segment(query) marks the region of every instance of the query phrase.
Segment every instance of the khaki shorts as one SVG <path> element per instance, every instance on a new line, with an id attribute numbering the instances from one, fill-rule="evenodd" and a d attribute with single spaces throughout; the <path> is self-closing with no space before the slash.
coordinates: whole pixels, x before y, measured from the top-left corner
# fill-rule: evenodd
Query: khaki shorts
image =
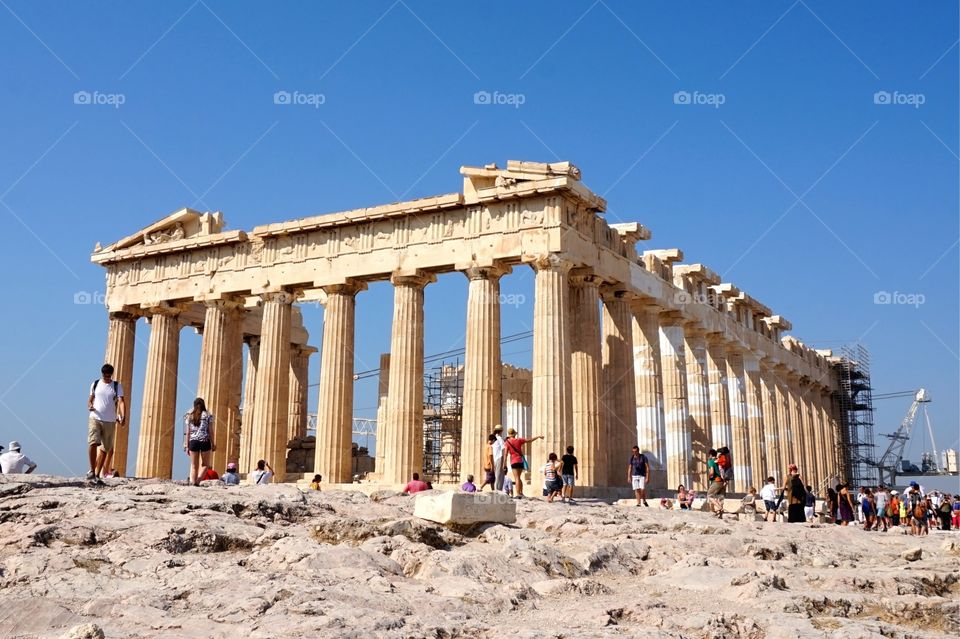
<path id="1" fill-rule="evenodd" d="M 88 445 L 99 445 L 104 451 L 109 452 L 114 451 L 115 440 L 116 422 L 111 422 L 103 421 L 90 417 L 88 424 Z"/>
<path id="2" fill-rule="evenodd" d="M 725 494 L 726 490 L 726 482 L 720 481 L 712 481 L 708 487 L 708 496 L 721 496 Z"/>

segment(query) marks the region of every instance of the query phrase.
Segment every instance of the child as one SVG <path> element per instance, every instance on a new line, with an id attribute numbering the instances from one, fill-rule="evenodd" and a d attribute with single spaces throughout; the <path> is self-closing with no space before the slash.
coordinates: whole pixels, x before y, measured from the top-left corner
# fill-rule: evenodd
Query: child
<path id="1" fill-rule="evenodd" d="M 221 480 L 227 485 L 239 485 L 240 479 L 237 469 L 237 464 L 233 462 L 229 462 L 226 467 L 226 470 Z"/>
<path id="2" fill-rule="evenodd" d="M 310 490 L 319 491 L 321 490 L 320 484 L 322 480 L 322 476 L 319 474 L 315 474 L 311 483 L 310 484 Z"/>
<path id="3" fill-rule="evenodd" d="M 466 481 L 461 485 L 461 490 L 465 492 L 472 493 L 477 492 L 477 488 L 474 482 L 474 475 L 467 475 Z"/>
<path id="4" fill-rule="evenodd" d="M 508 474 L 504 476 L 503 486 L 503 490 L 505 494 L 512 497 L 513 493 L 514 485 L 511 476 Z"/>
<path id="5" fill-rule="evenodd" d="M 742 509 L 745 514 L 756 514 L 756 505 L 757 493 L 756 488 L 751 486 L 746 494 L 742 499 Z"/>

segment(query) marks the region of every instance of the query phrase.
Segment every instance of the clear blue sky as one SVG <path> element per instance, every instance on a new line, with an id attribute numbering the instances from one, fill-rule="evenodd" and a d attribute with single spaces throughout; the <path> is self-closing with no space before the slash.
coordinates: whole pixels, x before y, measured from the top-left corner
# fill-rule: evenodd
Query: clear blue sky
<path id="1" fill-rule="evenodd" d="M 249 229 L 258 224 L 460 190 L 458 167 L 517 159 L 575 161 L 587 186 L 608 198 L 612 221 L 639 221 L 654 231 L 646 247 L 681 247 L 689 262 L 703 262 L 793 322 L 795 335 L 816 347 L 834 347 L 861 338 L 870 347 L 876 392 L 928 387 L 934 396 L 931 412 L 940 446 L 958 446 L 958 4 L 953 2 L 599 2 L 458 3 L 405 1 L 348 3 L 148 2 L 61 2 L 1 0 L 0 115 L 4 153 L 0 154 L 0 209 L 6 248 L 0 255 L 7 290 L 0 341 L 0 439 L 19 439 L 45 472 L 78 474 L 85 470 L 86 390 L 102 362 L 107 323 L 103 306 L 75 303 L 75 293 L 104 291 L 104 272 L 88 261 L 95 242 L 111 243 L 183 206 L 223 211 L 230 229 Z M 462 346 L 467 280 L 453 273 L 426 289 L 427 354 Z M 358 297 L 357 370 L 373 368 L 389 345 L 390 288 L 380 283 Z M 523 295 L 526 303 L 504 309 L 504 335 L 528 329 L 532 316 L 532 276 L 522 267 L 503 281 L 504 293 Z M 183 332 L 179 410 L 186 410 L 196 386 L 199 336 Z M 877 432 L 893 432 L 910 402 L 877 403 Z M 372 415 L 376 381 L 356 386 L 357 415 Z M 924 296 L 920 305 L 873 303 L 878 291 Z M 149 328 L 139 325 L 135 384 L 142 384 Z M 505 346 L 505 360 L 528 366 L 529 341 Z M 305 320 L 319 346 L 323 312 L 307 307 Z M 299 92 L 301 104 L 274 104 L 276 91 Z M 496 92 L 502 104 L 474 104 L 479 91 Z M 75 104 L 74 93 L 85 91 L 96 104 Z M 142 394 L 137 386 L 132 414 L 136 426 Z M 919 441 L 910 447 L 915 460 L 924 447 Z"/>

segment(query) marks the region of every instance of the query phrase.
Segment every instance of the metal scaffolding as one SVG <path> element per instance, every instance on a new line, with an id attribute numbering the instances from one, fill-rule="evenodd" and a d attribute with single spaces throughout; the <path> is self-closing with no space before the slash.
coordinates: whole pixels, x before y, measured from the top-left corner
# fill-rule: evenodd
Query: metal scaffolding
<path id="1" fill-rule="evenodd" d="M 424 446 L 423 473 L 426 479 L 439 482 L 454 482 L 459 480 L 460 443 L 463 397 L 463 368 L 458 357 L 453 363 L 445 362 L 427 371 L 424 376 Z"/>
<path id="2" fill-rule="evenodd" d="M 841 447 L 839 454 L 841 476 L 854 487 L 870 485 L 876 478 L 877 463 L 874 457 L 874 423 L 872 393 L 869 366 L 869 353 L 861 343 L 842 347 L 837 368 L 839 376 L 839 388 L 834 397 L 838 409 Z"/>

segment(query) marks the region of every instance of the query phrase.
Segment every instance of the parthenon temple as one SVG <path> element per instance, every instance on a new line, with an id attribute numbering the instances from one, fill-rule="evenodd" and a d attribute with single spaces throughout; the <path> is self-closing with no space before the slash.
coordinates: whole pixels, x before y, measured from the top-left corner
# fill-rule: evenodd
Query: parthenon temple
<path id="1" fill-rule="evenodd" d="M 726 444 L 731 449 L 737 492 L 784 472 L 795 461 L 808 483 L 817 486 L 844 475 L 836 357 L 789 336 L 790 322 L 701 263 L 686 263 L 681 249 L 636 250 L 652 235 L 642 223 L 610 223 L 605 217 L 606 201 L 585 187 L 574 164 L 509 161 L 506 166 L 462 167 L 462 192 L 269 224 L 246 231 L 225 229 L 222 215 L 183 209 L 140 231 L 94 252 L 91 260 L 106 267 L 109 323 L 105 360 L 113 364 L 128 396 L 142 395 L 135 476 L 171 478 L 176 433 L 180 330 L 190 325 L 202 333 L 198 393 L 217 417 L 215 468 L 237 459 L 245 472 L 259 459 L 271 460 L 281 481 L 288 439 L 305 433 L 308 362 L 313 351 L 296 304 L 310 300 L 323 305 L 315 468 L 330 483 L 350 483 L 354 384 L 355 302 L 370 282 L 390 280 L 394 297 L 389 369 L 381 390 L 387 399 L 378 414 L 374 481 L 399 485 L 424 468 L 424 294 L 439 273 L 460 272 L 468 289 L 462 383 L 459 472 L 480 474 L 485 438 L 504 417 L 500 282 L 518 268 L 535 271 L 529 433 L 545 436 L 531 445 L 531 468 L 544 464 L 549 453 L 576 446 L 582 486 L 621 487 L 631 446 L 637 444 L 652 462 L 652 487 L 705 486 L 707 451 Z M 135 333 L 140 317 L 151 326 L 144 380 L 133 382 Z M 126 475 L 127 428 L 119 431 L 115 466 Z"/>

